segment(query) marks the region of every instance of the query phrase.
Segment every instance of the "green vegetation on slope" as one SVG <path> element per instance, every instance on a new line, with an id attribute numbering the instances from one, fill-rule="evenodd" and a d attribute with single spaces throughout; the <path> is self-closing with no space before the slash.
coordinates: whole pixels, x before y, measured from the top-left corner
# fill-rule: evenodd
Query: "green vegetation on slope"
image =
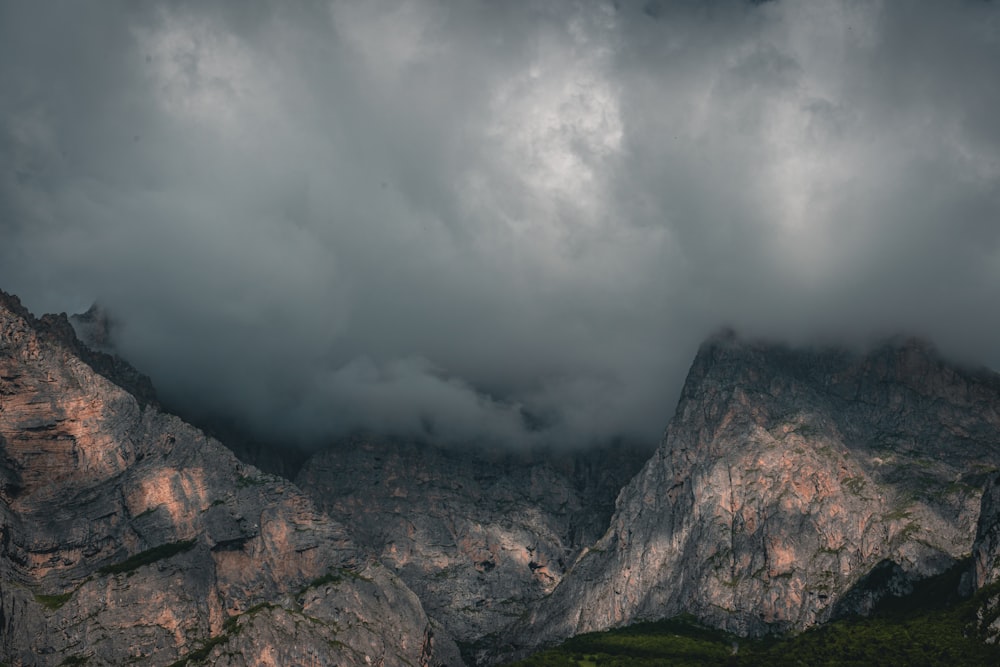
<path id="1" fill-rule="evenodd" d="M 35 594 L 34 597 L 36 601 L 51 610 L 56 610 L 62 607 L 73 595 L 73 591 L 66 593 L 53 595 Z"/>
<path id="2" fill-rule="evenodd" d="M 105 566 L 98 569 L 98 574 L 114 574 L 130 572 L 140 567 L 175 555 L 189 550 L 196 545 L 195 539 L 164 544 L 136 554 L 119 563 Z"/>
<path id="3" fill-rule="evenodd" d="M 242 627 L 239 623 L 239 619 L 253 616 L 259 612 L 276 607 L 267 602 L 256 604 L 244 612 L 231 616 L 224 621 L 222 633 L 203 640 L 200 646 L 169 665 L 168 667 L 186 667 L 190 664 L 200 664 L 207 660 L 215 647 L 227 643 L 242 631 Z"/>
<path id="4" fill-rule="evenodd" d="M 891 600 L 879 607 L 871 617 L 835 621 L 788 638 L 749 640 L 702 626 L 692 617 L 684 616 L 653 623 L 643 623 L 611 631 L 581 635 L 515 664 L 519 667 L 581 667 L 724 666 L 728 667 L 870 665 L 909 667 L 919 665 L 1000 665 L 1000 647 L 986 644 L 977 630 L 976 613 L 988 596 L 1000 593 L 1000 586 L 991 586 L 970 599 L 960 600 L 956 594 L 961 567 L 956 567 L 943 574 L 920 583 L 911 595 Z"/>
<path id="5" fill-rule="evenodd" d="M 701 626 L 692 617 L 682 616 L 663 621 L 637 624 L 620 629 L 605 632 L 584 634 L 571 638 L 559 646 L 542 652 L 515 664 L 519 667 L 584 667 L 628 665 L 647 666 L 675 665 L 680 666 L 729 665 L 732 654 L 734 637 L 726 633 Z"/>

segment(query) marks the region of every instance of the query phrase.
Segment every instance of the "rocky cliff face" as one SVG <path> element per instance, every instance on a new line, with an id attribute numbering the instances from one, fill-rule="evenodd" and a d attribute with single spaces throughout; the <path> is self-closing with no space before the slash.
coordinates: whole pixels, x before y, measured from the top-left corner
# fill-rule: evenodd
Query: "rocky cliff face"
<path id="1" fill-rule="evenodd" d="M 940 572 L 971 552 L 978 588 L 1000 581 L 1000 489 L 990 481 L 1000 460 L 1000 380 L 995 373 L 955 368 L 918 341 L 895 341 L 866 353 L 795 350 L 722 336 L 705 343 L 694 362 L 673 420 L 653 458 L 633 447 L 586 452 L 501 453 L 364 439 L 315 455 L 296 478 L 311 500 L 290 483 L 240 462 L 217 442 L 160 409 L 149 382 L 117 358 L 81 346 L 64 315 L 33 319 L 15 299 L 0 292 L 0 660 L 14 665 L 101 664 L 303 664 L 461 665 L 452 634 L 467 644 L 466 656 L 494 660 L 578 633 L 687 611 L 714 625 L 745 634 L 798 629 L 844 614 L 866 612 L 884 596 L 906 593 L 914 579 Z M 981 609 L 980 629 L 999 637 L 1000 595 Z"/>
<path id="2" fill-rule="evenodd" d="M 1000 581 L 1000 477 L 993 477 L 985 487 L 981 501 L 981 509 L 973 551 L 973 583 L 977 590 Z"/>
<path id="3" fill-rule="evenodd" d="M 937 573 L 971 550 L 980 511 L 981 490 L 1000 457 L 1000 380 L 995 373 L 961 370 L 942 361 L 929 347 L 917 341 L 895 341 L 862 356 L 840 351 L 798 351 L 772 345 L 746 343 L 725 335 L 704 344 L 693 364 L 675 415 L 657 452 L 619 497 L 609 531 L 591 548 L 584 552 L 555 590 L 511 636 L 523 638 L 526 646 L 639 620 L 690 612 L 710 623 L 745 635 L 804 628 L 839 613 L 864 612 L 882 595 L 905 591 L 907 580 Z M 894 576 L 864 578 L 876 567 Z M 874 579 L 887 583 L 882 589 L 871 586 Z"/>
<path id="4" fill-rule="evenodd" d="M 15 665 L 118 665 L 130 662 L 159 665 L 203 659 L 219 665 L 358 664 L 405 665 L 460 664 L 454 644 L 429 621 L 415 595 L 385 567 L 364 557 L 343 528 L 323 514 L 292 485 L 237 461 L 230 452 L 177 418 L 158 411 L 152 398 L 126 392 L 139 374 L 104 357 L 83 355 L 64 317 L 36 320 L 12 297 L 0 292 L 0 660 Z"/>
<path id="5" fill-rule="evenodd" d="M 470 644 L 509 625 L 526 612 L 530 605 L 551 592 L 584 546 L 592 543 L 606 530 L 617 493 L 648 457 L 650 451 L 625 445 L 581 452 L 554 451 L 502 452 L 473 449 L 449 449 L 426 444 L 363 439 L 331 449 L 308 460 L 296 482 L 333 517 L 349 525 L 358 538 L 418 594 L 429 614 L 438 618 L 457 639 Z"/>
<path id="6" fill-rule="evenodd" d="M 977 630 L 991 643 L 997 643 L 1000 639 L 1000 591 L 997 590 L 1000 585 L 1000 476 L 995 476 L 987 485 L 982 496 L 980 516 L 972 552 L 972 584 L 986 596 L 978 611 Z M 989 586 L 990 590 L 982 591 Z"/>
<path id="7" fill-rule="evenodd" d="M 549 593 L 584 546 L 592 543 L 606 530 L 617 494 L 651 454 L 653 448 L 622 445 L 587 451 L 534 450 L 529 452 L 489 451 L 473 447 L 460 449 L 374 438 L 336 444 L 328 451 L 300 458 L 302 453 L 257 442 L 236 424 L 202 416 L 192 416 L 200 427 L 217 436 L 242 460 L 287 477 L 309 459 L 295 480 L 323 510 L 346 526 L 362 547 L 407 582 L 433 617 L 440 619 L 450 634 L 470 645 L 520 617 L 531 604 Z M 96 306 L 70 320 L 78 336 L 94 350 L 115 351 L 114 324 L 108 314 Z"/>

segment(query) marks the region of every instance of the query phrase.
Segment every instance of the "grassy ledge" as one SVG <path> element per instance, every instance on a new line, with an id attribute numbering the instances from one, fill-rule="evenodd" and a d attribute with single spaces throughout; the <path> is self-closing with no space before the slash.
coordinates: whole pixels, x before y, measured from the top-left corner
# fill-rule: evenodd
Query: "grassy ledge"
<path id="1" fill-rule="evenodd" d="M 53 595 L 35 594 L 34 597 L 35 601 L 42 605 L 49 610 L 56 610 L 62 607 L 73 596 L 74 590 L 67 593 Z"/>
<path id="2" fill-rule="evenodd" d="M 163 544 L 141 552 L 132 556 L 121 562 L 99 568 L 97 572 L 103 575 L 125 573 L 133 571 L 140 567 L 162 560 L 187 551 L 194 547 L 196 543 L 196 539 L 187 540 Z"/>

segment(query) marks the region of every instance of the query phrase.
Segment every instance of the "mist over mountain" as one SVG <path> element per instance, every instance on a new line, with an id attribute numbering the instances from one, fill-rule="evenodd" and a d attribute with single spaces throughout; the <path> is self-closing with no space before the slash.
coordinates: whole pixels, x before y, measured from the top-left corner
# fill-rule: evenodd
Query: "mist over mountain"
<path id="1" fill-rule="evenodd" d="M 0 4 L 0 283 L 37 312 L 84 312 L 96 298 L 114 315 L 116 349 L 152 378 L 166 403 L 245 425 L 258 438 L 313 443 L 363 429 L 455 442 L 585 445 L 618 436 L 654 443 L 676 403 L 687 365 L 706 334 L 727 323 L 752 337 L 858 343 L 900 330 L 934 339 L 947 356 L 1000 368 L 1000 197 L 999 60 L 1000 10 L 996 2 L 753 2 L 459 3 L 401 0 L 384 2 Z"/>
<path id="2" fill-rule="evenodd" d="M 657 452 L 619 494 L 609 530 L 578 558 L 557 589 L 507 634 L 527 646 L 605 628 L 689 613 L 711 626 L 726 628 L 740 635 L 785 634 L 854 614 L 869 615 L 880 600 L 907 595 L 919 581 L 955 568 L 966 572 L 965 582 L 954 581 L 950 594 L 969 596 L 972 586 L 996 581 L 995 519 L 991 488 L 1000 455 L 1000 373 L 950 365 L 926 342 L 898 337 L 861 355 L 842 349 L 802 349 L 744 340 L 734 335 L 707 339 L 693 362 L 680 401 Z M 850 663 L 851 655 L 831 655 L 832 664 Z M 996 617 L 983 613 L 978 625 L 990 625 Z M 928 664 L 948 664 L 940 658 L 927 658 Z"/>
<path id="3" fill-rule="evenodd" d="M 842 633 L 845 618 L 888 648 L 920 646 L 927 664 L 953 664 L 954 648 L 983 657 L 963 664 L 991 664 L 998 629 L 1000 373 L 948 363 L 926 342 L 898 336 L 862 354 L 843 348 L 797 348 L 721 334 L 705 341 L 692 364 L 677 408 L 656 451 L 618 443 L 580 450 L 455 448 L 409 439 L 362 437 L 310 455 L 292 483 L 236 459 L 219 442 L 160 408 L 146 378 L 122 360 L 83 346 L 64 315 L 31 316 L 16 297 L 0 291 L 0 610 L 0 657 L 12 664 L 118 664 L 139 659 L 156 665 L 343 664 L 452 666 L 501 664 L 569 636 L 682 614 L 710 628 L 728 628 L 732 641 L 771 633 L 775 640 L 820 624 L 820 633 Z M 857 617 L 919 603 L 926 636 L 878 637 L 878 626 Z M 824 651 L 831 660 L 856 656 L 848 644 Z M 738 664 L 760 664 L 750 654 Z"/>

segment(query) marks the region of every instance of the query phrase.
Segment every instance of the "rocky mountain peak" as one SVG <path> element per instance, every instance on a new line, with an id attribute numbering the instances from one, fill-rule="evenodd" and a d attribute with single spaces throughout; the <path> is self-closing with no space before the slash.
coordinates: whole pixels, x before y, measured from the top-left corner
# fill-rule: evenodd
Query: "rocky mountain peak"
<path id="1" fill-rule="evenodd" d="M 96 301 L 86 312 L 69 316 L 69 320 L 78 338 L 93 349 L 113 354 L 115 347 L 113 336 L 114 322 L 109 312 Z"/>
<path id="2" fill-rule="evenodd" d="M 34 318 L 30 313 L 22 304 L 20 300 L 16 295 L 10 294 L 0 289 L 0 318 L 6 320 L 12 318 L 18 318 L 23 320 L 32 321 Z"/>
<path id="3" fill-rule="evenodd" d="M 127 391 L 119 368 L 97 353 L 86 358 L 65 316 L 34 318 L 12 296 L 0 293 L 0 662 L 16 665 L 57 665 L 184 664 L 196 658 L 216 665 L 309 664 L 461 665 L 461 660 L 447 633 L 427 617 L 417 597 L 398 579 L 357 547 L 345 527 L 323 514 L 290 483 L 243 464 L 216 441 Z"/>
<path id="4" fill-rule="evenodd" d="M 86 364 L 95 372 L 128 392 L 144 405 L 159 405 L 155 389 L 150 378 L 139 371 L 128 362 L 114 354 L 112 347 L 105 350 L 79 338 L 71 320 L 65 313 L 49 314 L 36 318 L 23 306 L 18 298 L 0 290 L 0 319 L 12 340 L 14 336 L 22 337 L 26 335 L 36 337 L 38 343 L 54 353 L 60 349 Z"/>
<path id="5" fill-rule="evenodd" d="M 941 572 L 969 553 L 975 536 L 982 487 L 1000 458 L 1000 382 L 995 374 L 948 364 L 927 343 L 914 339 L 891 340 L 863 352 L 838 349 L 805 349 L 741 339 L 728 333 L 705 342 L 693 363 L 674 416 L 657 451 L 619 497 L 609 531 L 577 561 L 558 586 L 523 625 L 529 643 L 687 611 L 711 624 L 748 635 L 802 629 L 840 613 L 864 612 L 893 590 L 867 590 L 868 583 L 886 578 L 865 576 L 886 561 L 910 581 Z"/>
<path id="6" fill-rule="evenodd" d="M 931 373 L 951 374 L 955 366 L 946 361 L 931 342 L 915 336 L 895 336 L 883 339 L 865 348 L 824 345 L 809 347 L 794 347 L 782 342 L 743 338 L 733 330 L 725 329 L 707 338 L 699 348 L 686 379 L 685 387 L 699 388 L 710 378 L 727 381 L 731 384 L 741 381 L 755 382 L 761 376 L 789 376 L 805 381 L 815 380 L 850 371 L 855 375 L 863 375 L 887 381 L 902 382 L 922 386 L 921 382 Z M 966 369 L 967 373 L 977 374 L 973 369 Z"/>

